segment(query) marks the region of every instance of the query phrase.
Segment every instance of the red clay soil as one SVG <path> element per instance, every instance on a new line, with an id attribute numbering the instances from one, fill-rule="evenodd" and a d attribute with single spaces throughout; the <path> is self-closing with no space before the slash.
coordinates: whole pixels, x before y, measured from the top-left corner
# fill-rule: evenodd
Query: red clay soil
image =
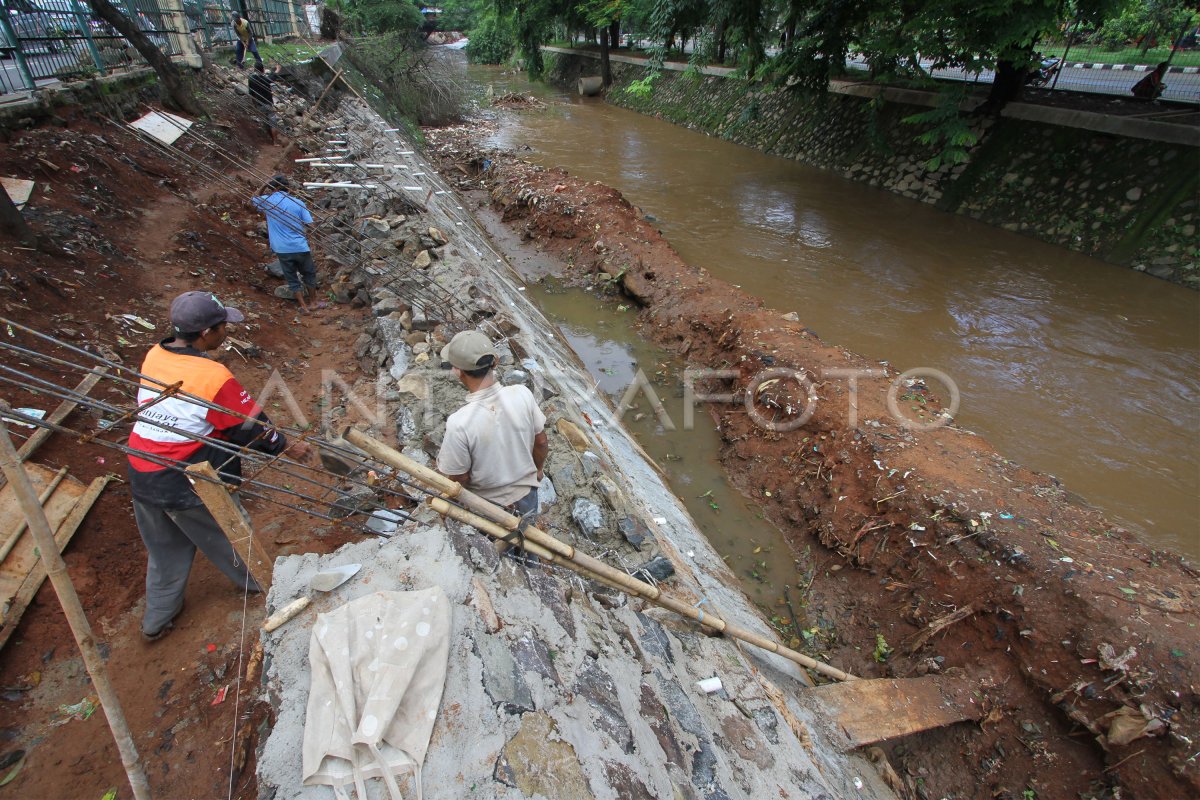
<path id="1" fill-rule="evenodd" d="M 36 234 L 69 251 L 65 256 L 36 252 L 0 235 L 0 304 L 6 317 L 87 348 L 115 355 L 136 369 L 147 349 L 166 334 L 166 311 L 172 297 L 189 289 L 209 289 L 246 312 L 248 322 L 230 333 L 262 349 L 254 358 L 222 351 L 221 359 L 255 392 L 277 368 L 306 413 L 318 408 L 321 368 L 344 369 L 341 355 L 358 334 L 360 314 L 343 306 L 300 317 L 290 303 L 274 298 L 259 266 L 270 259 L 259 215 L 243 203 L 255 186 L 225 164 L 212 163 L 210 152 L 181 140 L 182 146 L 242 183 L 242 196 L 208 184 L 155 149 L 106 123 L 89 120 L 76 109 L 64 109 L 58 126 L 13 132 L 0 152 L 0 175 L 33 178 L 38 184 L 25 215 Z M 110 482 L 65 552 L 70 574 L 107 661 L 155 797 L 255 797 L 254 748 L 261 726 L 269 722 L 265 706 L 247 706 L 252 690 L 237 696 L 233 686 L 255 642 L 263 613 L 262 596 L 243 606 L 243 596 L 201 556 L 197 558 L 177 627 L 161 641 L 146 644 L 140 637 L 146 558 L 133 518 L 128 489 L 123 480 Z M 95 695 L 51 585 L 46 582 L 0 655 L 0 760 L 24 750 L 25 762 L 0 796 L 30 798 L 101 797 L 110 787 L 126 798 L 131 792 L 101 710 L 82 720 L 61 709 Z M 246 504 L 270 554 L 330 551 L 356 536 L 276 505 L 250 499 Z M 54 467 L 70 465 L 70 474 L 85 481 L 107 472 L 124 476 L 125 457 L 112 450 L 56 433 L 31 459 Z M 269 172 L 280 155 L 256 126 L 211 124 L 208 134 L 222 137 L 233 153 Z M 51 409 L 59 402 L 4 385 L 0 395 L 14 405 Z M 128 407 L 133 399 L 129 392 L 106 381 L 92 395 Z M 31 368 L 31 373 L 73 388 L 82 375 Z M 66 423 L 79 431 L 95 427 L 87 412 L 77 410 Z M 154 323 L 153 332 L 114 318 L 127 312 Z M 266 403 L 276 422 L 295 424 L 279 403 Z M 5 352 L 0 361 L 13 366 L 17 358 Z M 224 701 L 213 704 L 221 690 L 229 686 Z"/>
<path id="2" fill-rule="evenodd" d="M 1058 482 L 1003 459 L 984 439 L 950 425 L 921 433 L 902 425 L 888 412 L 887 389 L 894 376 L 859 380 L 857 424 L 850 424 L 848 382 L 828 370 L 880 368 L 818 338 L 796 320 L 687 264 L 616 190 L 519 162 L 509 154 L 474 152 L 464 129 L 453 132 L 429 132 L 449 174 L 469 173 L 462 187 L 485 187 L 505 220 L 544 255 L 558 258 L 566 280 L 616 279 L 639 306 L 642 334 L 679 354 L 692 367 L 736 369 L 736 377 L 705 388 L 737 395 L 737 404 L 711 405 L 723 438 L 722 461 L 733 482 L 788 536 L 798 558 L 810 547 L 818 567 L 805 604 L 816 633 L 809 652 L 865 677 L 965 674 L 977 680 L 985 719 L 905 738 L 884 748 L 914 798 L 1109 798 L 1172 799 L 1200 796 L 1200 724 L 1197 720 L 1200 632 L 1197 628 L 1198 573 L 1177 554 L 1153 550 L 1090 509 L 1072 503 Z M 899 387 L 896 408 L 920 424 L 937 418 L 939 385 L 933 380 Z M 809 377 L 815 401 L 811 418 L 789 431 L 768 431 L 750 413 L 783 426 L 800 420 L 808 393 L 792 376 L 761 385 L 754 375 L 781 368 Z M 476 172 L 485 156 L 501 165 L 486 176 Z"/>

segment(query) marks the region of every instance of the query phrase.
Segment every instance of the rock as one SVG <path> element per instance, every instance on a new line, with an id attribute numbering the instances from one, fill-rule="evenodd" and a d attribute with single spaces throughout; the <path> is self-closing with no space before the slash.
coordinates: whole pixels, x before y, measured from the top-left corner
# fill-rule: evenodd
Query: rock
<path id="1" fill-rule="evenodd" d="M 430 351 L 430 343 L 422 341 L 412 345 L 413 352 L 417 355 L 424 354 L 428 354 Z"/>
<path id="2" fill-rule="evenodd" d="M 799 322 L 800 320 L 799 316 L 797 312 L 789 312 L 781 316 L 783 320 L 791 322 Z"/>
<path id="3" fill-rule="evenodd" d="M 524 715 L 521 726 L 516 735 L 506 743 L 497 759 L 494 774 L 496 780 L 520 791 L 523 796 L 567 797 L 590 800 L 594 798 L 580 764 L 580 758 L 572 746 L 557 729 L 552 718 L 543 711 Z"/>
<path id="4" fill-rule="evenodd" d="M 365 289 L 360 289 L 351 299 L 350 304 L 352 308 L 362 308 L 370 304 L 370 296 Z"/>
<path id="5" fill-rule="evenodd" d="M 427 400 L 429 396 L 429 387 L 428 382 L 422 375 L 415 373 L 406 373 L 396 384 L 395 390 L 402 395 L 407 394 L 421 401 Z"/>
<path id="6" fill-rule="evenodd" d="M 625 506 L 625 499 L 623 494 L 614 481 L 602 474 L 596 477 L 595 484 L 609 508 L 619 512 L 623 510 Z"/>
<path id="7" fill-rule="evenodd" d="M 404 309 L 404 305 L 398 298 L 392 297 L 385 297 L 372 306 L 372 312 L 374 317 L 383 317 L 391 314 L 400 312 Z"/>
<path id="8" fill-rule="evenodd" d="M 387 238 L 391 226 L 384 220 L 376 218 L 369 218 L 364 220 L 360 228 L 362 233 L 373 238 Z"/>
<path id="9" fill-rule="evenodd" d="M 432 264 L 432 257 L 429 250 L 421 250 L 414 259 L 412 266 L 416 269 L 426 269 Z"/>
<path id="10" fill-rule="evenodd" d="M 513 654 L 518 664 L 524 672 L 532 671 L 556 685 L 561 685 L 561 679 L 556 669 L 548 648 L 544 642 L 527 632 L 513 644 Z"/>
<path id="11" fill-rule="evenodd" d="M 483 662 L 483 678 L 484 688 L 493 703 L 500 706 L 509 714 L 518 714 L 534 710 L 534 705 L 529 688 L 504 638 L 496 635 L 484 635 L 475 640 L 475 651 Z"/>
<path id="12" fill-rule="evenodd" d="M 369 334 L 363 333 L 357 339 L 355 343 L 354 352 L 356 358 L 362 358 L 368 351 L 373 342 L 373 338 Z"/>
<path id="13" fill-rule="evenodd" d="M 548 475 L 545 475 L 542 480 L 538 488 L 538 497 L 539 503 L 538 514 L 543 513 L 548 507 L 557 503 L 558 497 L 554 484 Z"/>
<path id="14" fill-rule="evenodd" d="M 652 538 L 652 535 L 648 528 L 640 519 L 630 516 L 625 516 L 618 522 L 618 528 L 627 542 L 639 550 L 647 538 Z"/>
<path id="15" fill-rule="evenodd" d="M 597 504 L 585 498 L 579 497 L 573 501 L 571 516 L 586 537 L 593 538 L 604 526 L 604 517 L 603 513 Z"/>
<path id="16" fill-rule="evenodd" d="M 404 338 L 406 343 L 411 346 L 415 346 L 422 343 L 427 344 L 428 342 L 428 337 L 426 332 L 415 331 L 407 334 Z M 400 320 L 403 327 L 403 319 Z"/>
<path id="17" fill-rule="evenodd" d="M 626 753 L 633 753 L 634 744 L 630 726 L 623 713 L 614 679 L 594 661 L 590 661 L 579 675 L 573 687 L 575 694 L 584 697 L 596 712 L 596 727 L 605 733 Z"/>
<path id="18" fill-rule="evenodd" d="M 333 502 L 329 514 L 335 518 L 344 518 L 362 510 L 372 508 L 378 505 L 373 490 L 364 486 L 355 486 L 348 493 L 341 496 Z"/>
<path id="19" fill-rule="evenodd" d="M 657 582 L 665 581 L 676 573 L 673 563 L 664 556 L 659 555 L 639 567 L 634 571 L 633 576 L 640 579 L 645 580 L 647 575 Z"/>
<path id="20" fill-rule="evenodd" d="M 444 245 L 448 243 L 448 239 L 446 238 L 445 234 L 435 227 L 430 227 L 427 232 L 430 239 L 437 245 Z"/>
<path id="21" fill-rule="evenodd" d="M 595 453 L 588 451 L 583 453 L 578 464 L 576 473 L 577 483 L 585 483 L 591 479 L 599 469 L 600 465 L 600 459 Z"/>
<path id="22" fill-rule="evenodd" d="M 584 433 L 576 424 L 565 418 L 560 418 L 556 424 L 556 429 L 578 453 L 588 450 L 590 444 L 588 438 Z"/>
<path id="23" fill-rule="evenodd" d="M 501 380 L 502 384 L 506 386 L 521 385 L 528 387 L 531 382 L 531 378 L 528 373 L 521 370 L 510 370 L 504 374 Z"/>
<path id="24" fill-rule="evenodd" d="M 1141 197 L 1144 191 L 1139 187 L 1134 187 L 1127 192 L 1126 195 L 1127 199 L 1132 202 L 1137 202 Z"/>
<path id="25" fill-rule="evenodd" d="M 263 264 L 263 268 L 270 276 L 281 279 L 285 277 L 282 266 L 277 259 L 267 264 Z"/>

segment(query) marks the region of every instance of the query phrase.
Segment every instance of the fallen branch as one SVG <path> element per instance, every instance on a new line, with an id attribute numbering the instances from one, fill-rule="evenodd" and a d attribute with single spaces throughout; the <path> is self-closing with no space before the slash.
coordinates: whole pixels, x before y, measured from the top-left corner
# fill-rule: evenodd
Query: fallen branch
<path id="1" fill-rule="evenodd" d="M 913 654 L 922 647 L 931 637 L 954 624 L 971 616 L 978 611 L 973 602 L 968 604 L 932 622 L 924 629 L 917 634 L 908 649 L 909 656 Z"/>

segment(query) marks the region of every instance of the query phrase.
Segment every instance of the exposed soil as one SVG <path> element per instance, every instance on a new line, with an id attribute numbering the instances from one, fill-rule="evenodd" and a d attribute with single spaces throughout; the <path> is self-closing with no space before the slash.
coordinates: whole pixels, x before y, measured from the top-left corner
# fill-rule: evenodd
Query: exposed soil
<path id="1" fill-rule="evenodd" d="M 245 312 L 248 320 L 230 334 L 259 348 L 258 355 L 223 350 L 220 357 L 255 393 L 277 369 L 305 413 L 317 413 L 321 369 L 346 369 L 344 354 L 360 331 L 362 314 L 343 305 L 300 316 L 293 305 L 270 295 L 275 285 L 260 267 L 271 259 L 259 215 L 244 203 L 257 184 L 184 137 L 179 147 L 241 183 L 241 195 L 209 182 L 131 135 L 75 109 L 61 109 L 57 125 L 15 132 L 0 153 L 0 174 L 38 180 L 26 217 L 36 233 L 70 252 L 65 257 L 36 252 L 0 236 L 3 316 L 137 367 L 149 346 L 166 335 L 166 314 L 170 299 L 186 289 L 210 289 Z M 155 797 L 256 797 L 253 748 L 261 726 L 268 723 L 266 705 L 246 707 L 253 690 L 235 691 L 263 615 L 263 596 L 248 601 L 202 557 L 197 558 L 177 627 L 163 640 L 146 644 L 140 635 L 145 559 L 124 481 L 113 481 L 102 494 L 65 553 L 69 571 L 104 653 Z M 94 694 L 51 586 L 45 583 L 0 657 L 0 756 L 22 749 L 26 755 L 20 772 L 0 793 L 19 798 L 99 797 L 115 786 L 119 797 L 129 797 L 127 781 L 102 713 L 74 720 L 59 709 Z M 269 553 L 329 552 L 358 535 L 314 522 L 305 514 L 251 499 L 246 504 Z M 31 460 L 53 466 L 70 465 L 72 475 L 85 481 L 109 471 L 123 477 L 126 461 L 118 452 L 57 434 Z M 241 121 L 229 110 L 217 109 L 214 121 L 203 123 L 204 135 L 217 138 L 231 154 L 268 172 L 282 154 L 257 126 Z M 14 405 L 52 409 L 59 401 L 30 394 L 5 383 L 2 396 Z M 130 391 L 105 381 L 92 394 L 128 408 L 133 399 Z M 82 374 L 32 368 L 31 373 L 73 388 Z M 295 425 L 278 396 L 263 403 L 276 421 Z M 90 414 L 77 410 L 65 423 L 79 431 L 95 427 Z M 154 324 L 153 331 L 115 317 L 133 313 Z"/>
<path id="2" fill-rule="evenodd" d="M 700 389 L 734 394 L 735 402 L 710 406 L 723 438 L 722 461 L 733 481 L 788 536 L 798 558 L 811 551 L 816 572 L 805 599 L 810 653 L 866 677 L 959 673 L 976 678 L 985 719 L 910 737 L 884 748 L 913 797 L 1176 798 L 1200 794 L 1196 675 L 1200 673 L 1197 571 L 1176 554 L 1153 550 L 1072 499 L 1055 480 L 1007 461 L 978 436 L 950 425 L 923 432 L 899 423 L 887 407 L 887 387 L 896 376 L 859 378 L 857 422 L 851 423 L 849 382 L 828 370 L 881 368 L 818 338 L 803 325 L 803 313 L 788 316 L 682 262 L 661 235 L 614 189 L 520 162 L 511 154 L 476 149 L 482 125 L 428 132 L 435 155 L 464 190 L 486 190 L 506 221 L 545 256 L 557 259 L 568 282 L 613 281 L 640 306 L 639 327 L 644 335 L 680 354 L 692 366 L 734 371 Z M 940 420 L 939 384 L 928 378 L 899 384 L 895 409 L 918 425 Z M 494 163 L 489 173 L 478 172 L 486 158 Z M 811 417 L 802 418 L 811 395 Z"/>

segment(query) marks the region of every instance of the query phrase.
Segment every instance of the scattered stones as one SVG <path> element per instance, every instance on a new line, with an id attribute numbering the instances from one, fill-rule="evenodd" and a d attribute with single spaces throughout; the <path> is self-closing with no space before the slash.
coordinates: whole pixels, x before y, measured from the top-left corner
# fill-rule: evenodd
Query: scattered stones
<path id="1" fill-rule="evenodd" d="M 372 312 L 375 317 L 382 317 L 402 311 L 405 307 L 403 303 L 397 298 L 393 297 L 385 297 L 372 306 Z"/>
<path id="2" fill-rule="evenodd" d="M 580 765 L 580 760 L 571 744 L 563 738 L 551 717 L 543 712 L 524 714 L 519 732 L 506 743 L 497 760 L 494 775 L 496 780 L 520 791 L 524 796 L 567 797 L 590 800 L 594 797 Z"/>
<path id="3" fill-rule="evenodd" d="M 593 501 L 580 497 L 574 500 L 572 507 L 572 518 L 579 527 L 582 533 L 589 538 L 594 538 L 599 531 L 604 527 L 604 516 L 602 510 Z"/>
<path id="4" fill-rule="evenodd" d="M 428 269 L 432 262 L 432 257 L 429 250 L 421 250 L 414 259 L 412 266 L 416 269 Z"/>
<path id="5" fill-rule="evenodd" d="M 534 703 L 528 686 L 512 655 L 504 638 L 498 635 L 489 635 L 476 638 L 473 646 L 483 663 L 483 680 L 484 688 L 493 703 L 500 706 L 509 714 L 518 714 L 534 710 Z"/>
<path id="6" fill-rule="evenodd" d="M 675 565 L 663 555 L 658 555 L 636 569 L 633 573 L 634 577 L 644 580 L 648 577 L 657 582 L 665 581 L 675 575 Z"/>
<path id="7" fill-rule="evenodd" d="M 640 550 L 642 545 L 647 538 L 652 538 L 652 534 L 646 525 L 640 519 L 630 516 L 626 516 L 621 519 L 618 524 L 618 529 L 629 544 Z"/>

